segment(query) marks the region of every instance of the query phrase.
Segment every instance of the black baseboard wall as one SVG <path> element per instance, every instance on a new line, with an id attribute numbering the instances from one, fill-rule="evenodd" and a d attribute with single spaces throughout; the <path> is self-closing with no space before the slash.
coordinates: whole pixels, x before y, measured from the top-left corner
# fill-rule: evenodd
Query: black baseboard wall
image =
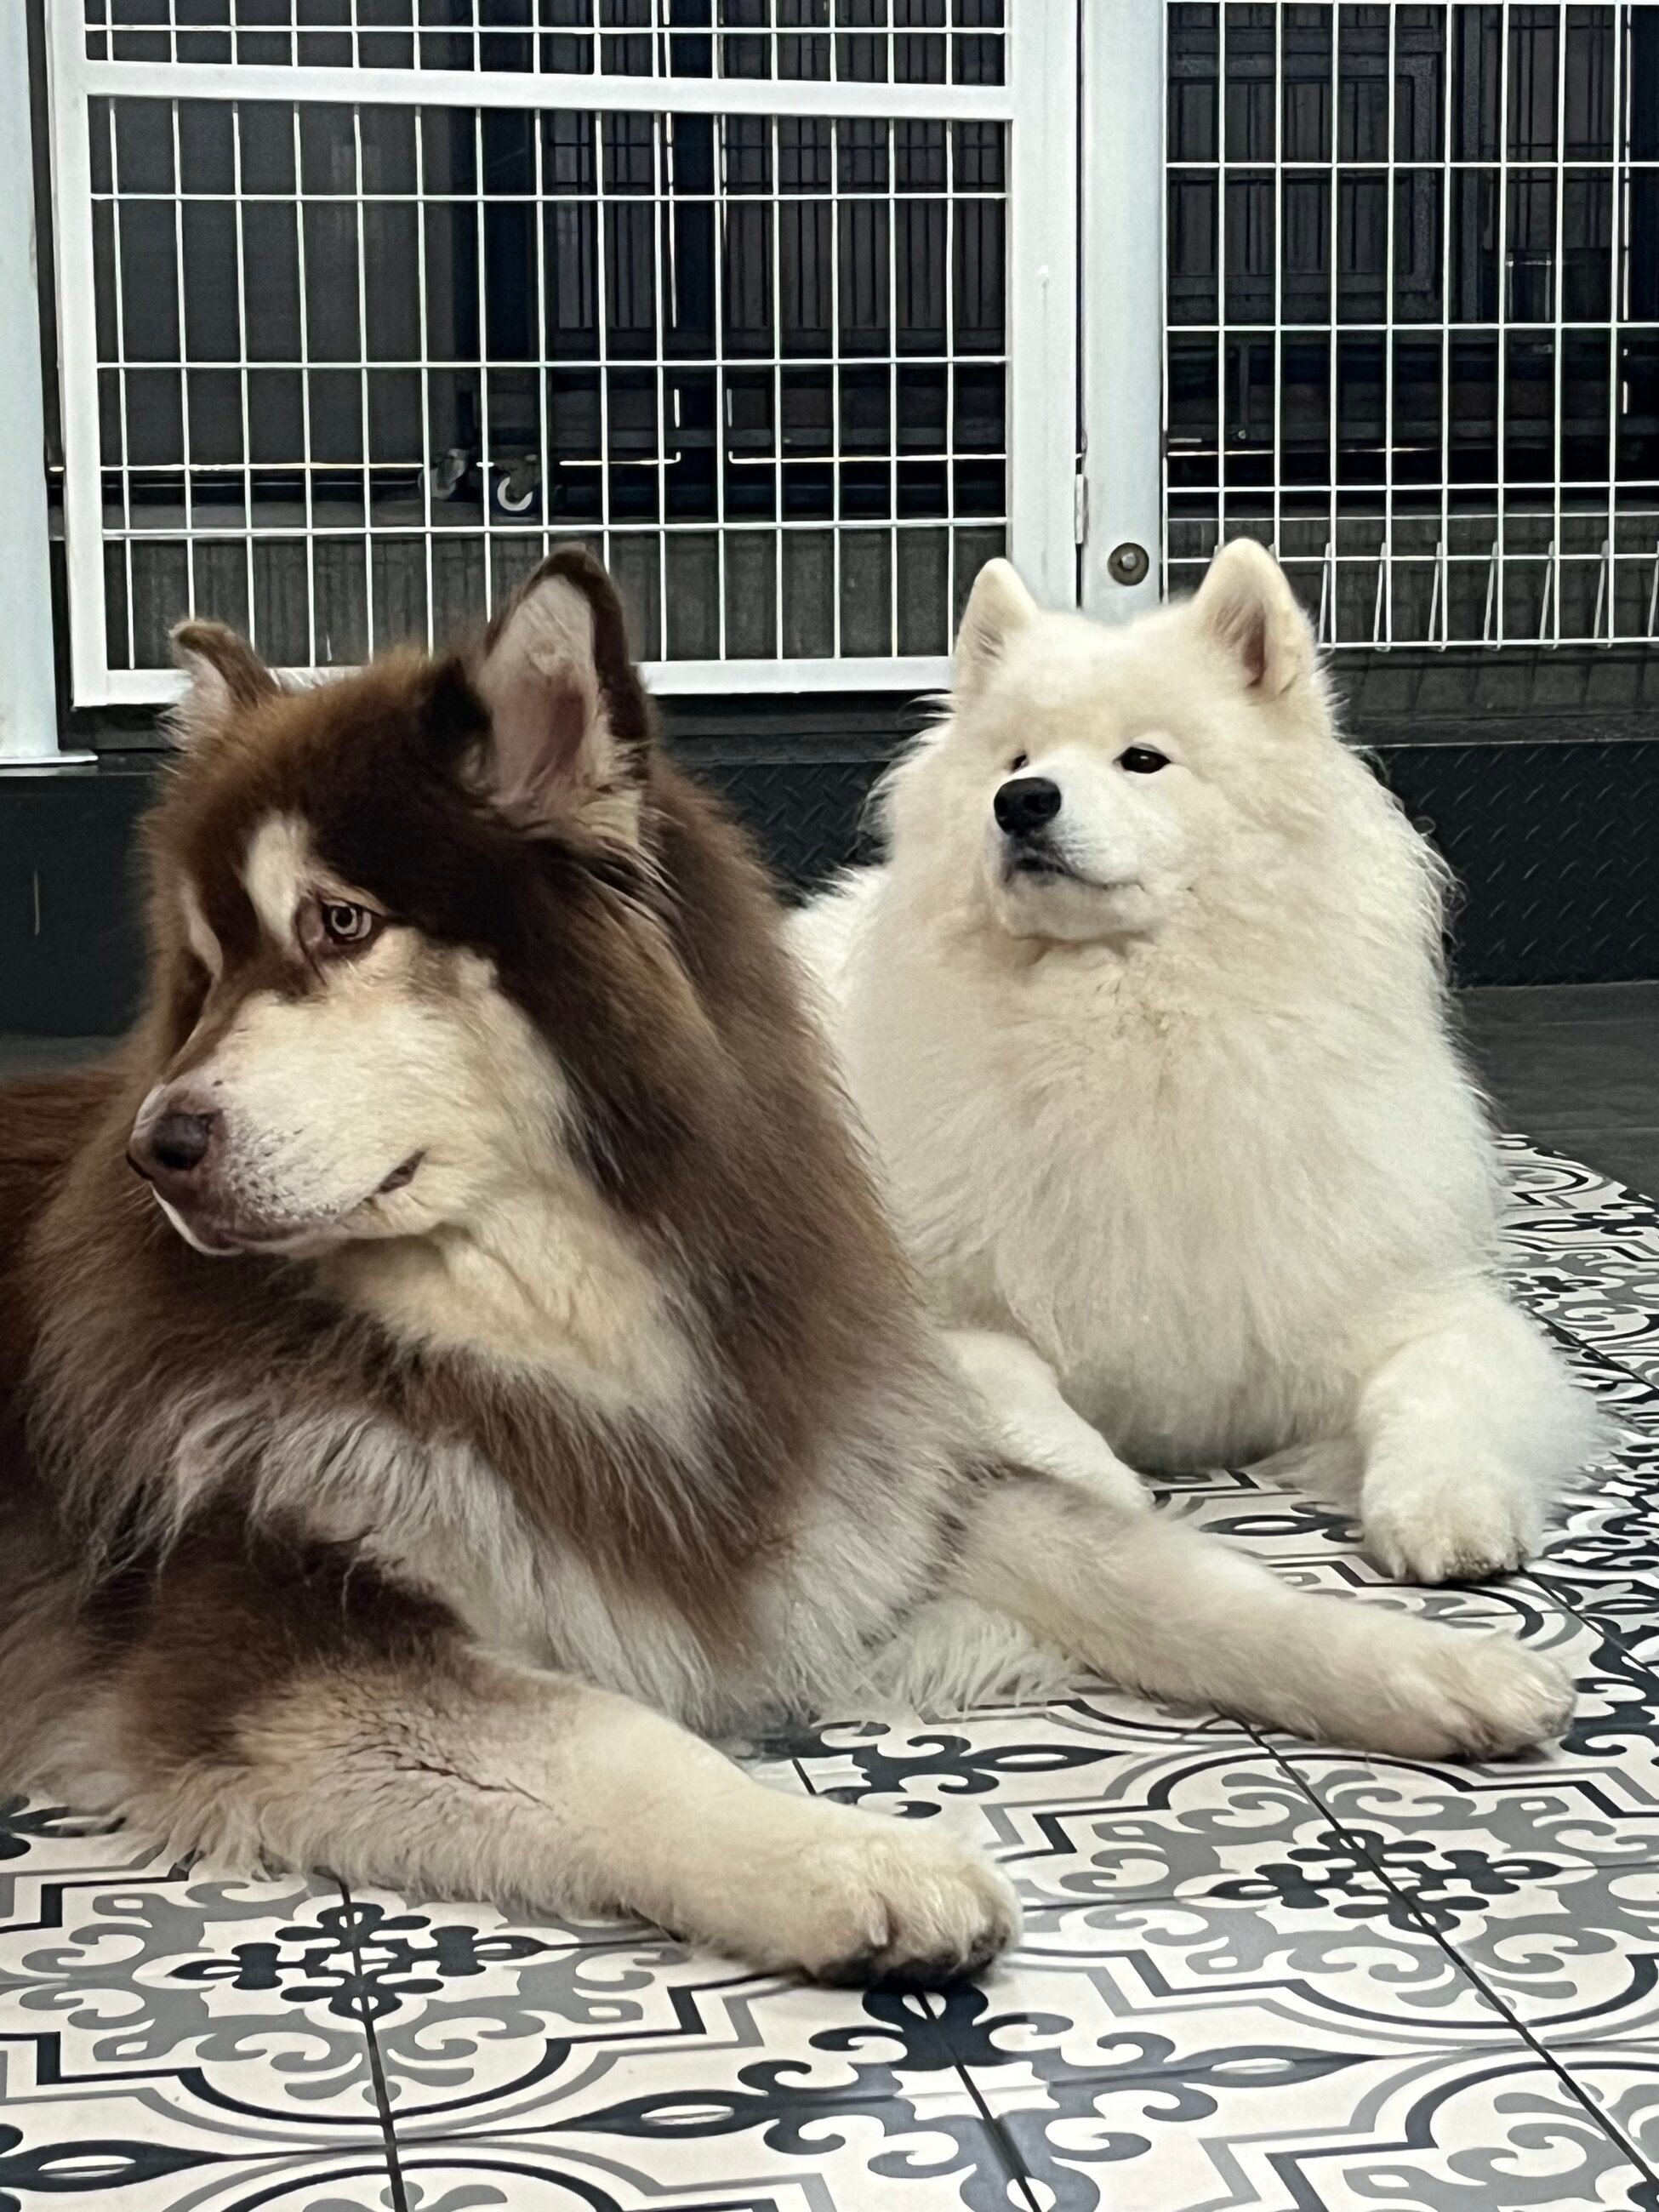
<path id="1" fill-rule="evenodd" d="M 0 1030 L 67 1036 L 113 1034 L 127 1025 L 138 1000 L 142 958 L 137 825 L 155 790 L 157 762 L 136 753 L 91 768 L 38 775 L 9 771 L 0 781 Z"/>
<path id="2" fill-rule="evenodd" d="M 1451 943 L 1454 972 L 1460 983 L 1510 985 L 1659 979 L 1659 711 L 1644 698 L 1658 655 L 1639 672 L 1636 698 L 1525 700 L 1515 714 L 1491 698 L 1427 699 L 1399 667 L 1383 672 L 1389 690 L 1358 700 L 1350 720 L 1384 778 L 1447 857 L 1463 887 Z M 54 1035 L 114 1034 L 131 1018 L 141 981 L 137 825 L 155 793 L 161 757 L 127 739 L 91 769 L 0 779 L 0 1030 Z M 720 792 L 756 836 L 784 884 L 796 892 L 861 853 L 864 803 L 884 764 L 921 719 L 916 704 L 871 700 L 705 702 L 670 712 L 670 742 L 690 770 Z"/>

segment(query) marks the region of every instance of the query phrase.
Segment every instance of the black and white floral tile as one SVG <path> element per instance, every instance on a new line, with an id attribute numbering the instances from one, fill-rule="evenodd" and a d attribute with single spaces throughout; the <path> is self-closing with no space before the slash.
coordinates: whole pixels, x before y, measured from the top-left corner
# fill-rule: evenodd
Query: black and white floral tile
<path id="1" fill-rule="evenodd" d="M 664 2204 L 683 2212 L 1510 2212 L 1510 2208 L 1659 2208 L 1659 1208 L 1581 1167 L 1510 1139 L 1510 1254 L 1517 1288 L 1614 1417 L 1622 1446 L 1571 1504 L 1537 1569 L 1490 1589 L 1421 1593 L 1382 1585 L 1340 1515 L 1234 1473 L 1193 1479 L 1171 1500 L 1298 1581 L 1476 1625 L 1500 1622 L 1567 1661 L 1581 1685 L 1577 1723 L 1559 1749 L 1486 1770 L 1311 1749 L 1212 1717 L 1176 1715 L 1084 1682 L 1058 1706 L 995 1708 L 921 1725 L 844 1720 L 761 1752 L 769 1781 L 975 1833 L 1018 1880 L 1028 1909 L 1022 1945 L 984 1984 L 925 1997 L 814 1990 L 692 1952 L 639 1926 L 518 1923 L 477 1905 L 433 1905 L 298 1879 L 232 1882 L 146 1857 L 118 1833 L 44 1807 L 13 1804 L 0 1820 L 0 2212 L 625 2212 Z"/>

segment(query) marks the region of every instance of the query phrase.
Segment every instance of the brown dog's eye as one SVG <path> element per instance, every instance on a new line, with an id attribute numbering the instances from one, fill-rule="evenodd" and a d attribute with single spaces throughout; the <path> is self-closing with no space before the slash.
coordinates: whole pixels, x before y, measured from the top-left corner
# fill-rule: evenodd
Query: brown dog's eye
<path id="1" fill-rule="evenodd" d="M 300 917 L 300 935 L 305 950 L 312 956 L 359 952 L 373 940 L 385 923 L 385 917 L 374 910 L 354 902 L 319 897 L 307 902 Z"/>
<path id="2" fill-rule="evenodd" d="M 365 908 L 341 902 L 324 902 L 321 908 L 321 918 L 325 933 L 332 941 L 341 944 L 357 944 L 364 942 L 374 933 L 380 918 Z"/>

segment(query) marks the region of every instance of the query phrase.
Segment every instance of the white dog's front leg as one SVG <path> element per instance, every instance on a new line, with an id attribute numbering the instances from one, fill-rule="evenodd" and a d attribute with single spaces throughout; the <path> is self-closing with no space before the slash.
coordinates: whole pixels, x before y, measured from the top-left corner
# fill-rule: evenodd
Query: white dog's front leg
<path id="1" fill-rule="evenodd" d="M 1054 1371 L 1024 1340 L 998 1331 L 958 1330 L 949 1333 L 948 1341 L 961 1369 L 987 1405 L 996 1432 L 1010 1455 L 1029 1465 L 1074 1483 L 1102 1500 L 1121 1507 L 1143 1510 L 1150 1505 L 1149 1495 L 1137 1474 L 1117 1456 L 1103 1437 L 1073 1409 L 1062 1394 Z"/>
<path id="2" fill-rule="evenodd" d="M 1572 1685 L 1556 1665 L 1501 1634 L 1475 1635 L 1374 1606 L 1300 1590 L 1168 1513 L 1115 1513 L 1054 1479 L 1030 1474 L 984 1486 L 953 1570 L 953 1590 L 981 1607 L 1011 1615 L 1048 1648 L 1063 1650 L 1120 1684 L 1186 1704 L 1212 1704 L 1259 1724 L 1289 1729 L 1312 1740 L 1408 1757 L 1507 1756 L 1561 1732 L 1573 1711 Z"/>
<path id="3" fill-rule="evenodd" d="M 1595 1449 L 1600 1423 L 1590 1401 L 1573 1385 L 1547 1343 L 1493 1286 L 1475 1283 L 1453 1294 L 1433 1325 L 1389 1356 L 1362 1384 L 1354 1426 L 1364 1464 L 1360 1504 L 1366 1542 L 1382 1565 L 1400 1580 L 1425 1583 L 1478 1580 L 1520 1567 L 1539 1548 L 1553 1498 Z"/>

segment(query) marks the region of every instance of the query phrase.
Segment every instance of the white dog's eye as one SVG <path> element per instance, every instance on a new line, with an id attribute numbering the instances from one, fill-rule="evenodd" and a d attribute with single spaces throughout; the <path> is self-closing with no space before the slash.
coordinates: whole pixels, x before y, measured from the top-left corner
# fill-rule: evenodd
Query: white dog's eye
<path id="1" fill-rule="evenodd" d="M 1012 758 L 1008 764 L 1007 773 L 1011 775 L 1017 773 L 1029 765 L 1029 754 L 1021 751 Z"/>
<path id="2" fill-rule="evenodd" d="M 1169 764 L 1168 757 L 1152 747 L 1143 745 L 1132 745 L 1118 757 L 1117 764 L 1128 772 L 1139 775 L 1153 774 Z"/>

